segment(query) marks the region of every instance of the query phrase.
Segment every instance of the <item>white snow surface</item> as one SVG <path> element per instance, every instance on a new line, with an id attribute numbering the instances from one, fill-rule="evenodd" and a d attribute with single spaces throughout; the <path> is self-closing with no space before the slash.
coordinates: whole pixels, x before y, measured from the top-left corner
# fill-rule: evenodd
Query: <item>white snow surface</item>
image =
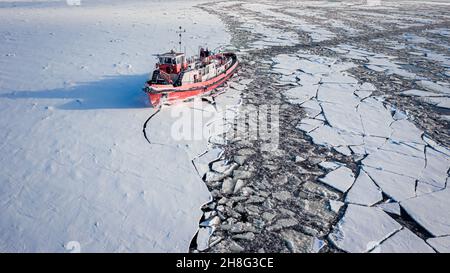
<path id="1" fill-rule="evenodd" d="M 192 7 L 199 1 L 104 1 L 90 0 L 74 6 L 62 1 L 17 2 L 13 5 L 8 1 L 0 1 L 0 129 L 0 160 L 2 168 L 0 175 L 0 252 L 66 252 L 65 246 L 74 241 L 79 243 L 82 252 L 186 252 L 196 231 L 202 213 L 199 207 L 209 200 L 210 194 L 192 164 L 193 158 L 208 149 L 206 141 L 190 145 L 189 141 L 175 144 L 170 143 L 171 133 L 164 124 L 171 121 L 165 114 L 158 114 L 151 121 L 151 130 L 166 140 L 167 145 L 149 144 L 142 134 L 143 124 L 153 112 L 141 88 L 156 61 L 152 55 L 178 47 L 176 29 L 181 25 L 188 30 L 183 38 L 188 56 L 206 43 L 211 48 L 227 43 L 229 38 L 219 20 L 203 11 Z"/>

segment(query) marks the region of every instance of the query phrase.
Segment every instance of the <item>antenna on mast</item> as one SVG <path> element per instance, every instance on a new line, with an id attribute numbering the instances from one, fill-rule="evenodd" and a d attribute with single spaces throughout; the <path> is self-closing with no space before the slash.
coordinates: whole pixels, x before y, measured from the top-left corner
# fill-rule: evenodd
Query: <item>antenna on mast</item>
<path id="1" fill-rule="evenodd" d="M 179 45 L 180 51 L 178 52 L 182 52 L 182 33 L 185 33 L 186 31 L 184 28 L 183 30 L 181 26 L 179 26 L 179 30 L 175 33 L 178 33 L 179 37 Z"/>

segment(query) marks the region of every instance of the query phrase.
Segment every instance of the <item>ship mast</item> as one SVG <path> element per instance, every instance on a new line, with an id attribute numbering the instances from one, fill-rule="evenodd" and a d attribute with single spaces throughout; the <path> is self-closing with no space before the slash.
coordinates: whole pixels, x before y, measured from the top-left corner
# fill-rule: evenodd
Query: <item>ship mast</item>
<path id="1" fill-rule="evenodd" d="M 179 39 L 179 52 L 182 52 L 182 33 L 185 33 L 186 31 L 184 28 L 183 30 L 181 26 L 179 26 L 179 30 L 175 33 L 178 33 Z"/>

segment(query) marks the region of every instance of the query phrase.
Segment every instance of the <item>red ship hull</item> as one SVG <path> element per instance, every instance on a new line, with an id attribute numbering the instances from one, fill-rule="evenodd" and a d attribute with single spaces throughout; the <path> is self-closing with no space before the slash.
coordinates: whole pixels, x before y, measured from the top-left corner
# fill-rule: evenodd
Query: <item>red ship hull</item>
<path id="1" fill-rule="evenodd" d="M 215 89 L 220 86 L 232 76 L 236 72 L 238 65 L 237 57 L 233 64 L 225 71 L 221 74 L 217 76 L 206 81 L 174 87 L 173 85 L 150 85 L 147 94 L 152 105 L 156 107 L 162 104 L 171 104 L 178 101 L 182 101 L 190 99 L 194 97 L 200 96 L 208 94 Z"/>

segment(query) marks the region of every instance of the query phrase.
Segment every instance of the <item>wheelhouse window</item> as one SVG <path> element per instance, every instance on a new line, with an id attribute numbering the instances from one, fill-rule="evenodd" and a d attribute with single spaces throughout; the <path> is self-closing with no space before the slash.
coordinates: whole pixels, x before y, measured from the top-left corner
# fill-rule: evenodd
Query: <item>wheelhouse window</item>
<path id="1" fill-rule="evenodd" d="M 159 63 L 162 64 L 181 64 L 185 61 L 185 57 L 182 55 L 180 56 L 169 57 L 163 56 L 159 57 Z"/>
<path id="2" fill-rule="evenodd" d="M 162 64 L 175 64 L 175 59 L 168 57 L 161 57 L 160 59 L 159 57 L 159 62 Z"/>

